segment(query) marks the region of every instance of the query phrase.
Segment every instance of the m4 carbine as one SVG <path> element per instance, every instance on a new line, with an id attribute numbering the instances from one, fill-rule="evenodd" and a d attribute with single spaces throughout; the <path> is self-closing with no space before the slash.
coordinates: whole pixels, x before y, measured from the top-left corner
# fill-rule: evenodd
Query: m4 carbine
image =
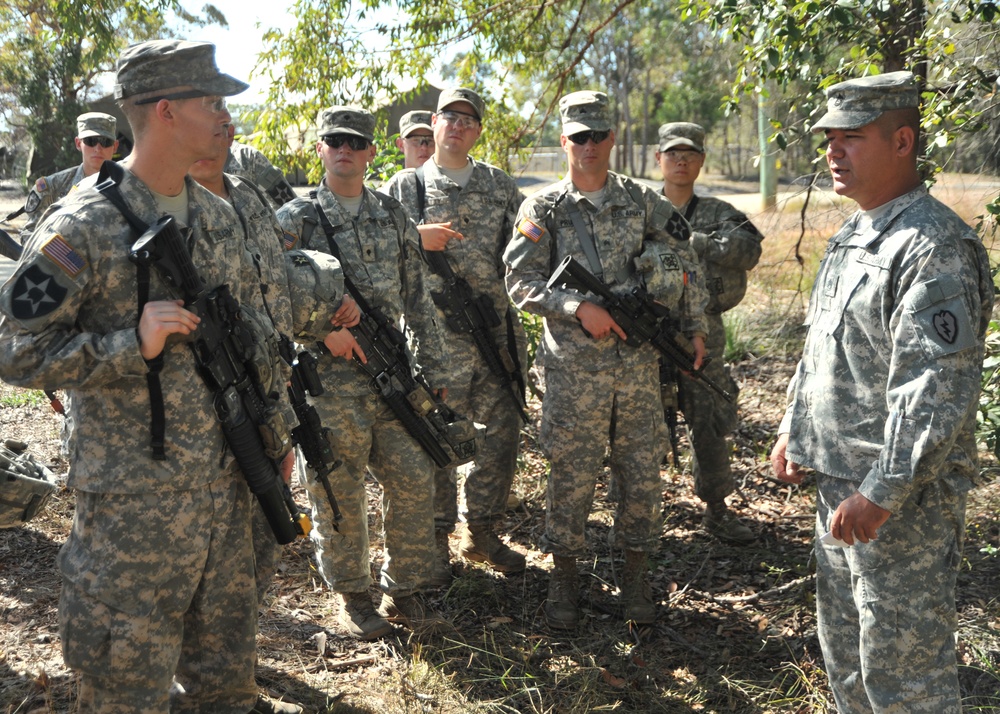
<path id="1" fill-rule="evenodd" d="M 494 306 L 492 299 L 487 295 L 474 296 L 471 286 L 466 280 L 455 273 L 442 251 L 425 251 L 426 260 L 432 271 L 444 280 L 444 290 L 431 292 L 432 300 L 443 312 L 449 329 L 458 333 L 469 334 L 491 373 L 499 380 L 517 408 L 523 422 L 527 425 L 530 421 L 525 409 L 523 386 L 519 372 L 512 357 L 507 350 L 498 347 L 491 331 L 500 325 L 502 321 Z"/>
<path id="2" fill-rule="evenodd" d="M 225 284 L 208 290 L 198 274 L 173 218 L 163 215 L 132 246 L 130 256 L 134 263 L 152 265 L 172 287 L 181 292 L 185 308 L 202 318 L 190 342 L 199 374 L 215 397 L 214 407 L 226 440 L 251 490 L 257 497 L 278 542 L 284 544 L 308 535 L 311 527 L 308 517 L 300 512 L 279 472 L 276 461 L 291 446 L 288 429 L 274 404 L 277 396 L 267 392 L 259 376 L 261 366 L 255 364 L 257 340 L 263 339 L 243 316 L 238 303 Z"/>
<path id="3" fill-rule="evenodd" d="M 668 308 L 656 302 L 644 289 L 636 287 L 627 295 L 617 295 L 571 256 L 566 256 L 547 282 L 547 289 L 562 286 L 584 293 L 589 292 L 602 299 L 603 306 L 627 335 L 626 344 L 635 347 L 648 343 L 658 350 L 661 355 L 678 369 L 701 381 L 732 404 L 734 400 L 731 394 L 702 373 L 707 360 L 696 370 L 694 366 L 695 356 L 690 343 L 672 320 Z"/>

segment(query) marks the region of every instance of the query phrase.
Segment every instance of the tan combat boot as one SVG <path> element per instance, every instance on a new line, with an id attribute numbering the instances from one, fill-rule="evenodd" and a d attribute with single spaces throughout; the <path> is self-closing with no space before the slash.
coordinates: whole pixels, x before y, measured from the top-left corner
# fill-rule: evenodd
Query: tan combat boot
<path id="1" fill-rule="evenodd" d="M 351 635 L 365 641 L 381 638 L 390 633 L 392 629 L 391 625 L 376 612 L 368 592 L 349 592 L 339 593 L 342 601 L 342 607 L 340 613 L 340 622 Z"/>
<path id="2" fill-rule="evenodd" d="M 469 525 L 463 534 L 459 550 L 460 554 L 466 559 L 473 562 L 485 563 L 495 570 L 502 573 L 515 573 L 522 572 L 526 566 L 525 556 L 510 548 L 499 539 L 491 525 Z"/>
<path id="3" fill-rule="evenodd" d="M 703 519 L 703 525 L 706 531 L 723 541 L 737 545 L 745 545 L 755 541 L 756 537 L 752 530 L 741 522 L 737 518 L 728 508 L 724 500 L 722 501 L 707 503 Z"/>
<path id="4" fill-rule="evenodd" d="M 452 623 L 437 612 L 424 598 L 419 592 L 414 594 L 391 596 L 383 593 L 382 600 L 378 612 L 388 620 L 403 625 L 419 635 L 455 635 L 457 632 Z"/>
<path id="5" fill-rule="evenodd" d="M 578 606 L 579 590 L 579 580 L 575 558 L 571 557 L 553 555 L 554 566 L 550 578 L 547 598 L 544 608 L 544 615 L 549 626 L 556 629 L 574 629 L 579 621 L 579 610 Z"/>
<path id="6" fill-rule="evenodd" d="M 626 620 L 635 622 L 639 624 L 652 624 L 656 618 L 656 609 L 652 596 L 648 575 L 647 554 L 641 551 L 625 550 L 626 557 L 621 585 L 621 600 Z"/>
<path id="7" fill-rule="evenodd" d="M 442 530 L 435 530 L 435 559 L 433 568 L 427 580 L 427 587 L 434 588 L 447 587 L 452 583 L 454 576 L 451 565 L 451 556 L 449 542 L 449 532 Z"/>

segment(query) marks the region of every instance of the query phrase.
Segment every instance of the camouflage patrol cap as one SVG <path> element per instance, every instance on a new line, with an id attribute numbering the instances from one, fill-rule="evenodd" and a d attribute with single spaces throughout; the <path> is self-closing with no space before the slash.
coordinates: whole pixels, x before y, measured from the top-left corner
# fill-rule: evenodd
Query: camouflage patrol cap
<path id="1" fill-rule="evenodd" d="M 433 113 L 425 110 L 415 110 L 406 113 L 401 118 L 399 122 L 399 134 L 401 138 L 406 138 L 409 134 L 418 129 L 423 129 L 432 130 L 431 122 Z"/>
<path id="2" fill-rule="evenodd" d="M 99 136 L 114 140 L 116 139 L 116 118 L 109 114 L 98 112 L 89 112 L 77 116 L 77 137 L 82 139 L 93 136 Z"/>
<path id="3" fill-rule="evenodd" d="M 593 91 L 578 91 L 563 96 L 559 102 L 559 109 L 562 126 L 562 135 L 569 136 L 576 133 L 592 130 L 599 131 L 607 131 L 612 128 L 608 116 L 608 98 L 605 93 Z"/>
<path id="4" fill-rule="evenodd" d="M 870 76 L 841 82 L 826 89 L 827 103 L 827 113 L 811 128 L 814 133 L 828 129 L 856 129 L 874 121 L 886 111 L 919 107 L 919 91 L 914 75 L 906 70 Z"/>
<path id="5" fill-rule="evenodd" d="M 689 147 L 700 153 L 705 153 L 705 131 L 703 127 L 697 124 L 688 122 L 674 122 L 661 125 L 658 130 L 659 144 L 659 151 L 663 152 L 675 147 L 682 146 Z"/>
<path id="6" fill-rule="evenodd" d="M 359 108 L 344 106 L 334 106 L 322 110 L 317 117 L 317 131 L 320 138 L 334 134 L 345 134 L 361 136 L 370 142 L 374 142 L 375 117 L 370 113 Z"/>
<path id="7" fill-rule="evenodd" d="M 243 92 L 249 85 L 219 71 L 215 62 L 215 45 L 210 43 L 174 40 L 155 40 L 130 46 L 119 57 L 114 95 L 116 99 L 124 99 L 139 94 L 183 86 L 190 86 L 206 95 L 230 96 Z"/>
<path id="8" fill-rule="evenodd" d="M 437 106 L 438 113 L 451 104 L 458 102 L 464 102 L 472 106 L 477 118 L 481 121 L 485 113 L 485 103 L 481 96 L 473 90 L 468 88 L 450 88 L 442 91 L 439 96 Z"/>
<path id="9" fill-rule="evenodd" d="M 294 336 L 300 340 L 323 340 L 333 327 L 330 321 L 339 307 L 344 295 L 344 280 L 340 263 L 334 256 L 318 251 L 298 249 L 284 252 L 285 265 L 291 300 Z"/>

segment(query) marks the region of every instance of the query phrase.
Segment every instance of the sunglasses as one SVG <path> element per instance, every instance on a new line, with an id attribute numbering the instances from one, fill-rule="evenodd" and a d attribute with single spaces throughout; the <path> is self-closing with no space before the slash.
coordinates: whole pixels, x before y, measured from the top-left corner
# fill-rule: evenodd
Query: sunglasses
<path id="1" fill-rule="evenodd" d="M 405 142 L 421 147 L 425 147 L 434 146 L 435 142 L 434 138 L 430 136 L 415 136 L 411 137 L 404 138 Z"/>
<path id="2" fill-rule="evenodd" d="M 470 129 L 480 124 L 480 120 L 475 115 L 457 111 L 450 110 L 446 111 L 438 112 L 438 116 L 445 122 L 461 129 Z"/>
<path id="3" fill-rule="evenodd" d="M 370 142 L 365 138 L 360 136 L 348 134 L 333 134 L 322 137 L 326 145 L 334 149 L 339 149 L 346 143 L 352 151 L 361 151 L 366 149 L 370 146 Z"/>
<path id="4" fill-rule="evenodd" d="M 102 148 L 109 148 L 113 146 L 115 142 L 114 139 L 98 136 L 88 136 L 90 137 L 80 138 L 82 143 L 89 147 L 94 147 L 99 144 Z"/>
<path id="5" fill-rule="evenodd" d="M 567 137 L 571 141 L 575 144 L 580 145 L 585 145 L 588 141 L 592 141 L 595 145 L 601 143 L 608 138 L 611 132 L 607 130 L 601 131 L 593 130 L 575 133 Z"/>
<path id="6" fill-rule="evenodd" d="M 222 113 L 227 109 L 226 98 L 218 95 L 206 95 L 203 91 L 194 89 L 179 92 L 149 97 L 136 101 L 135 105 L 153 104 L 163 100 L 175 100 L 201 98 L 203 108 L 212 113 Z"/>

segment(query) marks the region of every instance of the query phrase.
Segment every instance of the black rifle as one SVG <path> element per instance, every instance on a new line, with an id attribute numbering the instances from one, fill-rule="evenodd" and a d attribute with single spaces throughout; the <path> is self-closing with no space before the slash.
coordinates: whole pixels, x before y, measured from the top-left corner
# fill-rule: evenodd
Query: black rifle
<path id="1" fill-rule="evenodd" d="M 202 318 L 190 342 L 199 374 L 215 397 L 215 410 L 226 440 L 252 492 L 256 495 L 279 544 L 287 544 L 298 536 L 306 537 L 311 529 L 308 518 L 300 512 L 278 470 L 276 459 L 288 437 L 288 433 L 281 434 L 274 420 L 275 408 L 268 405 L 269 398 L 252 365 L 256 338 L 249 324 L 242 318 L 237 300 L 231 295 L 227 284 L 208 290 L 199 276 L 172 216 L 162 216 L 131 247 L 130 259 L 137 264 L 153 265 L 170 285 L 182 294 L 185 308 Z"/>
<path id="2" fill-rule="evenodd" d="M 0 256 L 8 258 L 12 260 L 18 260 L 22 251 L 21 245 L 16 241 L 4 230 L 0 228 Z"/>
<path id="3" fill-rule="evenodd" d="M 525 408 L 523 385 L 519 371 L 508 351 L 499 349 L 492 335 L 492 330 L 500 325 L 502 321 L 494 306 L 492 299 L 486 294 L 475 296 L 468 282 L 454 272 L 442 251 L 424 251 L 427 262 L 433 272 L 444 279 L 444 290 L 430 293 L 434 302 L 442 311 L 450 330 L 470 335 L 491 373 L 499 379 L 505 391 L 513 400 L 524 423 L 531 423 Z"/>
<path id="4" fill-rule="evenodd" d="M 649 343 L 671 364 L 703 383 L 731 403 L 735 400 L 725 389 L 703 374 L 707 358 L 699 369 L 694 368 L 695 357 L 690 343 L 671 320 L 669 309 L 659 304 L 642 288 L 635 288 L 627 295 L 617 295 L 572 257 L 568 255 L 559 265 L 547 283 L 547 288 L 563 286 L 583 292 L 589 292 L 603 299 L 603 306 L 627 335 L 626 344 L 636 347 Z"/>
<path id="5" fill-rule="evenodd" d="M 355 355 L 355 361 L 371 379 L 372 390 L 383 399 L 410 434 L 431 457 L 439 468 L 455 466 L 474 460 L 477 449 L 475 436 L 462 427 L 461 422 L 468 422 L 435 396 L 422 378 L 414 376 L 405 350 L 406 338 L 379 309 L 373 308 L 353 286 L 349 285 L 349 289 L 362 309 L 361 320 L 357 326 L 349 328 L 367 358 L 367 363 L 362 363 Z"/>
<path id="6" fill-rule="evenodd" d="M 334 517 L 333 529 L 338 529 L 337 524 L 342 518 L 328 475 L 343 463 L 335 454 L 330 439 L 330 430 L 323 426 L 317 410 L 307 400 L 306 395 L 318 396 L 324 392 L 316 367 L 317 359 L 307 351 L 301 351 L 296 356 L 293 342 L 283 337 L 281 344 L 282 356 L 292 368 L 292 376 L 287 392 L 298 423 L 291 431 L 292 441 L 298 445 L 309 467 L 314 471 L 326 494 Z"/>

